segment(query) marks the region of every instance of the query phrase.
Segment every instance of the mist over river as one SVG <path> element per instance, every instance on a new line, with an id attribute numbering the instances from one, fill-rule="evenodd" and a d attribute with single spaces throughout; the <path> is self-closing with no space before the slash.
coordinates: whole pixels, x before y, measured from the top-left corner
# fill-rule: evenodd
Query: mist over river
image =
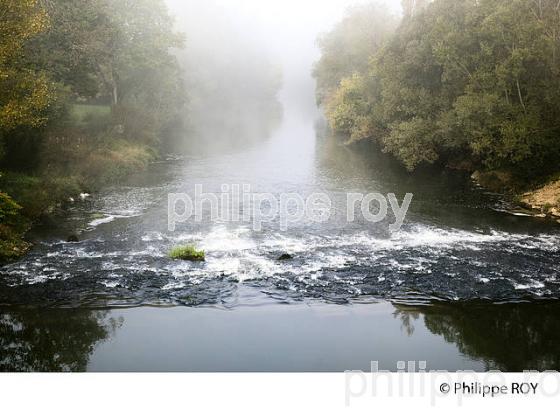
<path id="1" fill-rule="evenodd" d="M 351 149 L 322 134 L 316 116 L 302 115 L 285 103 L 282 122 L 268 138 L 226 153 L 194 155 L 157 162 L 149 170 L 76 204 L 34 229 L 31 236 L 36 245 L 26 258 L 5 267 L 0 278 L 0 295 L 4 303 L 47 306 L 92 307 L 154 305 L 220 305 L 231 307 L 250 304 L 289 303 L 310 300 L 341 303 L 367 299 L 387 299 L 414 303 L 485 300 L 495 302 L 557 299 L 560 294 L 560 228 L 557 223 L 501 213 L 501 198 L 484 192 L 462 175 L 443 173 L 411 176 L 367 145 Z M 206 192 L 221 193 L 222 185 L 249 184 L 253 193 L 297 193 L 305 198 L 314 193 L 326 193 L 332 201 L 332 215 L 326 223 L 316 223 L 305 217 L 281 231 L 278 219 L 264 223 L 262 231 L 254 231 L 252 221 L 212 221 L 208 205 L 201 220 L 178 224 L 174 233 L 168 230 L 168 193 L 186 193 L 193 196 L 196 183 Z M 355 222 L 346 221 L 346 192 L 395 194 L 400 202 L 407 192 L 415 194 L 402 229 L 393 233 L 388 227 L 395 218 L 373 224 L 358 213 Z M 207 252 L 206 262 L 172 261 L 167 254 L 173 246 L 191 242 Z M 77 231 L 80 242 L 68 243 L 65 238 Z M 294 259 L 278 262 L 278 256 L 288 252 Z"/>
<path id="2" fill-rule="evenodd" d="M 371 368 L 371 361 L 379 361 L 381 369 L 396 370 L 397 361 L 427 361 L 426 370 L 560 370 L 560 224 L 550 220 L 510 214 L 506 198 L 483 190 L 464 173 L 424 168 L 412 174 L 367 141 L 349 146 L 327 132 L 325 120 L 316 107 L 311 67 L 318 54 L 313 42 L 318 33 L 312 19 L 300 21 L 277 51 L 292 50 L 283 63 L 283 87 L 278 100 L 265 107 L 257 100 L 251 108 L 234 106 L 235 131 L 213 123 L 184 138 L 187 148 L 182 155 L 170 155 L 128 178 L 65 206 L 36 224 L 27 237 L 35 245 L 24 258 L 0 268 L 0 371 L 337 371 Z M 264 223 L 261 230 L 253 230 L 253 221 L 240 218 L 218 221 L 206 207 L 202 219 L 177 224 L 175 231 L 168 230 L 168 195 L 180 192 L 194 197 L 196 184 L 206 192 L 221 194 L 223 186 L 249 185 L 252 192 L 273 194 L 328 195 L 332 204 L 329 222 L 317 223 L 306 216 L 282 229 L 278 218 Z M 408 192 L 414 196 L 401 229 L 392 232 L 393 216 L 374 225 L 358 213 L 356 221 L 347 221 L 347 193 L 394 193 L 400 203 Z M 189 243 L 206 252 L 205 262 L 180 261 L 169 258 L 171 248 Z M 207 52 L 206 37 L 191 36 L 201 55 Z M 220 88 L 211 81 L 203 91 L 218 100 Z M 217 109 L 208 116 L 214 121 L 226 115 Z M 199 100 L 197 110 L 206 111 L 206 100 Z M 339 9 L 326 11 L 336 21 Z M 240 101 L 253 96 L 250 88 Z M 74 234 L 78 242 L 67 241 Z M 291 12 L 282 17 L 291 21 Z"/>
<path id="3" fill-rule="evenodd" d="M 385 369 L 394 370 L 397 360 L 428 359 L 428 368 L 481 370 L 492 368 L 514 370 L 559 368 L 558 346 L 550 346 L 559 327 L 558 314 L 560 243 L 558 223 L 503 213 L 502 199 L 484 192 L 463 175 L 428 172 L 412 177 L 368 145 L 351 150 L 324 134 L 316 115 L 303 115 L 284 101 L 282 123 L 259 141 L 226 153 L 196 154 L 162 160 L 122 184 L 104 190 L 45 220 L 30 233 L 36 245 L 24 259 L 3 268 L 0 277 L 0 348 L 4 370 L 297 370 L 338 371 L 350 368 L 369 369 L 371 360 L 380 360 Z M 264 224 L 262 231 L 252 231 L 252 222 L 215 222 L 207 212 L 202 221 L 179 224 L 174 232 L 168 231 L 168 193 L 193 193 L 195 184 L 202 184 L 205 192 L 221 192 L 222 184 L 249 184 L 254 192 L 310 194 L 324 192 L 332 199 L 333 214 L 328 223 L 316 224 L 304 219 L 281 232 L 277 220 Z M 394 192 L 400 200 L 408 191 L 415 195 L 402 229 L 391 233 L 387 226 L 394 221 L 372 224 L 362 219 L 346 222 L 346 192 Z M 189 242 L 206 251 L 206 262 L 173 261 L 167 256 L 170 247 Z M 208 340 L 226 341 L 234 356 L 219 356 Z M 495 334 L 484 346 L 472 335 Z M 80 242 L 68 243 L 65 238 L 77 231 Z M 273 361 L 263 359 L 269 348 L 276 351 Z M 514 355 L 517 349 L 532 349 L 524 357 Z M 290 261 L 277 260 L 284 252 L 294 256 Z M 183 305 L 196 308 L 155 309 Z M 530 332 L 532 337 L 518 336 Z"/>

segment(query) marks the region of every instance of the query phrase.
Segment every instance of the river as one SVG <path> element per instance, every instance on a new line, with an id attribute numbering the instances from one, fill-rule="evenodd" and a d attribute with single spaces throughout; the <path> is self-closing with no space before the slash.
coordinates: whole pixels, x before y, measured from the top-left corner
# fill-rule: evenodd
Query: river
<path id="1" fill-rule="evenodd" d="M 24 259 L 1 269 L 0 280 L 0 370 L 35 370 L 334 371 L 369 368 L 372 360 L 393 371 L 399 361 L 426 361 L 427 369 L 511 370 L 560 369 L 560 349 L 555 341 L 560 333 L 560 307 L 555 303 L 560 295 L 560 224 L 506 213 L 503 199 L 476 186 L 464 175 L 426 169 L 412 176 L 366 144 L 350 148 L 323 134 L 317 119 L 286 107 L 282 121 L 267 138 L 220 152 L 191 154 L 162 161 L 116 185 L 76 203 L 36 227 L 29 236 L 36 245 Z M 264 224 L 261 231 L 252 230 L 252 222 L 215 221 L 207 212 L 202 220 L 179 224 L 174 232 L 168 230 L 168 193 L 193 193 L 197 183 L 207 192 L 221 192 L 222 186 L 250 185 L 252 191 L 270 193 L 327 194 L 332 201 L 332 216 L 326 224 L 303 218 L 281 231 L 276 220 Z M 394 194 L 401 200 L 407 192 L 415 194 L 403 227 L 395 233 L 387 227 L 392 221 L 373 224 L 360 217 L 351 223 L 346 220 L 345 200 L 347 192 Z M 206 251 L 206 262 L 171 261 L 167 254 L 172 246 L 191 242 Z M 67 243 L 67 237 L 78 232 L 79 243 Z M 289 252 L 293 259 L 279 262 L 278 256 Z"/>

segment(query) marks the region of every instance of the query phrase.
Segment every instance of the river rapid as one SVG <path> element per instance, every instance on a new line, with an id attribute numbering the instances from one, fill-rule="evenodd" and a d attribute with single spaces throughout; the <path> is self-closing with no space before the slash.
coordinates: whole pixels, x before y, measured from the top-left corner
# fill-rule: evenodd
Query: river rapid
<path id="1" fill-rule="evenodd" d="M 428 169 L 412 176 L 367 145 L 349 148 L 322 133 L 319 121 L 287 109 L 280 125 L 268 137 L 235 149 L 166 159 L 122 183 L 75 203 L 59 215 L 52 216 L 34 229 L 30 236 L 36 245 L 24 259 L 2 268 L 0 279 L 0 298 L 3 304 L 82 307 L 115 307 L 147 305 L 229 306 L 316 301 L 339 303 L 384 299 L 409 304 L 424 304 L 436 301 L 474 301 L 507 302 L 556 300 L 560 295 L 560 224 L 506 213 L 502 198 L 476 187 L 467 176 Z M 304 198 L 314 193 L 327 194 L 332 202 L 332 214 L 327 223 L 316 223 L 305 217 L 281 230 L 278 219 L 264 224 L 261 231 L 254 231 L 252 221 L 215 221 L 207 211 L 201 220 L 179 224 L 173 233 L 168 228 L 168 193 L 186 193 L 192 195 L 197 184 L 206 192 L 220 193 L 223 185 L 250 185 L 252 192 L 300 194 Z M 372 224 L 358 214 L 355 222 L 346 221 L 346 193 L 395 193 L 400 202 L 409 191 L 414 197 L 402 229 L 393 233 L 388 227 L 395 219 Z M 166 255 L 173 246 L 191 242 L 207 252 L 206 262 L 173 261 Z M 80 242 L 68 243 L 66 238 L 77 231 Z M 294 258 L 278 262 L 278 256 L 288 253 Z"/>

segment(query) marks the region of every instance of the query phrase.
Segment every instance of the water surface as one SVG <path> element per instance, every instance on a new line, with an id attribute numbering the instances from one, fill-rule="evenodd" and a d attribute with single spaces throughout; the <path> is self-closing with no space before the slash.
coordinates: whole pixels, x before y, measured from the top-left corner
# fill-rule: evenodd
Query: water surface
<path id="1" fill-rule="evenodd" d="M 366 144 L 351 149 L 322 134 L 313 119 L 287 109 L 282 124 L 270 137 L 225 153 L 195 154 L 162 161 L 119 185 L 107 189 L 44 221 L 29 234 L 36 245 L 25 259 L 2 268 L 0 285 L 3 367 L 24 370 L 338 370 L 368 368 L 370 360 L 380 360 L 392 369 L 398 360 L 430 360 L 435 368 L 558 368 L 557 328 L 559 319 L 555 302 L 560 295 L 560 224 L 505 213 L 503 198 L 484 192 L 464 175 L 426 169 L 413 177 Z M 328 223 L 318 224 L 305 219 L 281 231 L 277 220 L 264 225 L 262 232 L 253 231 L 251 222 L 212 221 L 207 213 L 202 221 L 180 224 L 173 233 L 167 229 L 167 194 L 177 192 L 193 194 L 195 184 L 202 184 L 205 192 L 221 192 L 222 185 L 249 184 L 253 192 L 310 194 L 318 192 L 329 194 L 334 210 Z M 401 200 L 408 191 L 415 195 L 403 229 L 392 233 L 388 227 L 392 220 L 373 225 L 361 218 L 349 224 L 346 219 L 346 193 L 393 192 Z M 193 242 L 208 253 L 205 263 L 173 261 L 166 256 L 171 246 Z M 17 352 L 18 342 L 30 350 L 28 360 Z M 147 307 L 190 306 L 198 309 L 152 309 Z M 81 242 L 67 243 L 66 238 L 77 231 Z M 284 252 L 294 256 L 290 261 L 277 261 Z M 124 311 L 99 309 L 144 306 Z M 233 355 L 227 356 L 230 341 Z M 506 342 L 512 349 L 500 349 Z M 524 353 L 513 355 L 514 348 Z"/>
<path id="2" fill-rule="evenodd" d="M 70 309 L 0 309 L 0 371 L 277 371 L 336 371 L 355 370 L 370 371 L 373 362 L 377 362 L 378 369 L 394 371 L 404 368 L 419 370 L 467 370 L 478 371 L 495 370 L 510 371 L 560 369 L 560 351 L 558 344 L 560 306 L 556 304 L 498 305 L 479 306 L 456 304 L 435 305 L 418 307 L 381 303 L 342 305 L 318 304 L 269 305 L 231 309 L 206 308 L 139 308 L 108 310 Z"/>

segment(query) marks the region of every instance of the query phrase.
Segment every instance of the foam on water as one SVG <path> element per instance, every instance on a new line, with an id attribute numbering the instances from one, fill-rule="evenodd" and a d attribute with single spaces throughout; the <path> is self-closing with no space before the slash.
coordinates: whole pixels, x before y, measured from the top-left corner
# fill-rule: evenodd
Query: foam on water
<path id="1" fill-rule="evenodd" d="M 224 223 L 213 226 L 209 231 L 173 232 L 146 230 L 135 240 L 125 230 L 104 239 L 92 238 L 76 244 L 57 241 L 40 243 L 42 248 L 28 258 L 4 268 L 3 282 L 11 288 L 21 286 L 53 286 L 58 281 L 68 281 L 108 293 L 108 297 L 126 292 L 126 300 L 157 298 L 168 300 L 180 299 L 184 304 L 187 293 L 189 303 L 212 300 L 223 292 L 231 292 L 232 283 L 246 283 L 283 298 L 314 297 L 337 302 L 360 296 L 376 296 L 387 297 L 415 293 L 430 297 L 454 300 L 485 297 L 498 299 L 559 296 L 557 253 L 560 248 L 560 237 L 553 235 L 526 235 L 490 230 L 486 233 L 456 229 L 446 229 L 426 224 L 409 224 L 400 231 L 385 236 L 363 230 L 346 232 L 326 231 L 320 234 L 299 231 L 254 233 L 248 226 L 231 226 Z M 191 243 L 206 251 L 207 261 L 200 263 L 170 260 L 166 254 L 172 246 Z M 530 278 L 526 276 L 533 257 L 540 266 Z M 292 255 L 292 260 L 278 262 L 278 256 L 285 253 Z M 117 216 L 103 223 L 110 224 L 120 218 L 129 218 L 131 214 Z M 66 287 L 59 290 L 65 295 Z"/>
<path id="2" fill-rule="evenodd" d="M 89 228 L 90 227 L 95 228 L 101 225 L 108 224 L 118 219 L 123 219 L 137 217 L 142 215 L 139 213 L 132 213 L 130 214 L 117 214 L 107 215 L 103 217 L 99 218 L 97 218 L 88 223 Z"/>

